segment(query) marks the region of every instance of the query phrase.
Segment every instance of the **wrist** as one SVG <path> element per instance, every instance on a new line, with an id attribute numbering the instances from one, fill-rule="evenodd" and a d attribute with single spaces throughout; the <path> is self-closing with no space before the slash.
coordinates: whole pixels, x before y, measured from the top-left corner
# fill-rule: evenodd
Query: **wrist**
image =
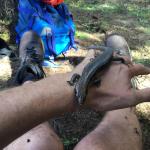
<path id="1" fill-rule="evenodd" d="M 69 85 L 67 82 L 68 78 L 68 74 L 56 74 L 36 82 L 35 83 L 23 85 L 24 91 L 26 91 L 26 98 L 27 96 L 29 100 L 25 99 L 28 104 L 30 112 L 32 112 L 32 115 L 39 120 L 41 119 L 41 122 L 43 122 L 53 117 L 55 117 L 67 112 L 75 111 L 76 109 L 74 102 L 74 91 L 73 87 L 69 86 Z"/>
<path id="2" fill-rule="evenodd" d="M 76 110 L 75 99 L 74 93 L 74 89 L 73 87 L 69 85 L 67 81 L 68 81 L 70 77 L 70 73 L 65 73 L 67 74 L 57 74 L 51 78 L 51 77 L 47 80 L 50 80 L 46 83 L 49 83 L 53 81 L 54 83 L 55 84 L 50 84 L 49 86 L 49 90 L 50 94 L 49 92 L 50 97 L 49 97 L 52 101 L 53 99 L 55 100 L 56 110 L 57 111 L 60 113 L 62 113 L 74 111 Z M 54 97 L 50 96 L 53 95 L 54 95 Z M 55 85 L 56 87 L 53 86 Z"/>
<path id="3" fill-rule="evenodd" d="M 74 85 L 70 85 L 69 81 L 71 81 L 72 77 L 73 76 L 75 72 L 69 72 L 71 73 L 67 73 L 66 76 L 65 83 L 67 83 L 66 88 L 67 86 L 69 90 L 68 93 L 70 96 L 71 94 L 71 99 L 70 97 L 71 102 L 70 109 L 71 107 L 73 111 L 76 111 L 77 110 L 79 106 L 75 96 L 75 92 Z"/>

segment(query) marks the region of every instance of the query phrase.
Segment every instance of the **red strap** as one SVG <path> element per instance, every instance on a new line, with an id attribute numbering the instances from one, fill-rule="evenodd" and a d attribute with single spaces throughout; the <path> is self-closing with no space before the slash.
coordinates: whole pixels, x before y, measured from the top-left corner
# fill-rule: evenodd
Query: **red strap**
<path id="1" fill-rule="evenodd" d="M 63 0 L 43 0 L 41 1 L 50 5 L 56 6 L 62 3 L 63 2 L 65 1 Z"/>

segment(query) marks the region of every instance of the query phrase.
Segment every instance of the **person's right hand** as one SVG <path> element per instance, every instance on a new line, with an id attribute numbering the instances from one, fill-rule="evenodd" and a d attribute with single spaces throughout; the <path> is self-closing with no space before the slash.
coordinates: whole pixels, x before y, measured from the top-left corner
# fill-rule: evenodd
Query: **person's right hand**
<path id="1" fill-rule="evenodd" d="M 99 77 L 101 80 L 101 84 L 98 88 L 93 86 L 89 88 L 87 97 L 86 102 L 85 102 L 87 106 L 92 108 L 98 111 L 102 111 L 118 109 L 127 107 L 134 106 L 139 103 L 144 102 L 150 102 L 150 88 L 145 89 L 141 90 L 133 89 L 131 83 L 131 78 L 138 75 L 145 75 L 150 73 L 150 68 L 144 66 L 140 64 L 135 64 L 128 66 L 124 64 L 120 63 L 112 62 L 112 63 L 109 68 L 106 69 Z"/>

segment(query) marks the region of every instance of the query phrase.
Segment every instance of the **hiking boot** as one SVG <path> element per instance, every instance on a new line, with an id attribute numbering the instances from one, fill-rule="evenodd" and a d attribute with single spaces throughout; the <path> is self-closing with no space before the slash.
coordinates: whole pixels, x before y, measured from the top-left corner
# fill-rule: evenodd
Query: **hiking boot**
<path id="1" fill-rule="evenodd" d="M 121 36 L 117 34 L 111 34 L 107 36 L 106 35 L 105 42 L 105 46 L 110 47 L 114 49 L 115 52 L 116 50 L 118 54 L 124 56 L 128 56 L 128 58 L 130 58 L 132 60 L 130 49 L 128 44 L 124 37 Z M 133 78 L 131 81 L 133 87 L 136 88 L 137 88 L 137 84 Z"/>
<path id="2" fill-rule="evenodd" d="M 107 36 L 106 35 L 105 44 L 108 48 L 109 47 L 113 48 L 116 52 L 117 50 L 117 53 L 124 56 L 129 56 L 127 57 L 131 58 L 131 55 L 129 46 L 127 42 L 124 37 L 121 36 L 117 34 L 111 34 Z"/>
<path id="3" fill-rule="evenodd" d="M 42 67 L 42 63 L 44 58 L 44 53 L 43 46 L 42 42 L 40 38 L 36 33 L 32 31 L 27 31 L 29 32 L 24 33 L 23 38 L 22 36 L 19 48 L 19 57 L 21 61 L 21 63 L 16 75 L 15 82 L 19 84 L 21 84 L 26 81 L 31 80 L 36 80 L 41 79 L 45 77 L 45 74 Z"/>

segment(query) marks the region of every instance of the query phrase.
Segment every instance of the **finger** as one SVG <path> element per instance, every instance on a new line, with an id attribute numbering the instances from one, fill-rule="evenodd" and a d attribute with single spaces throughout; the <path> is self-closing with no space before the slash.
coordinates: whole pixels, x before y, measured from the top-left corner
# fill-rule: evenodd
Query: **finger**
<path id="1" fill-rule="evenodd" d="M 125 64 L 129 67 L 132 67 L 133 65 L 133 63 L 130 57 L 128 56 L 118 55 L 118 54 L 114 52 L 113 57 L 114 55 L 114 59 L 122 59 L 124 64 Z"/>
<path id="2" fill-rule="evenodd" d="M 150 68 L 148 67 L 143 66 L 145 65 L 139 64 L 133 64 L 135 65 L 131 66 L 130 65 L 129 72 L 131 78 L 135 76 L 141 75 L 145 75 L 150 74 Z"/>
<path id="3" fill-rule="evenodd" d="M 130 57 L 129 56 L 121 55 L 120 55 L 115 52 L 113 54 L 114 57 L 122 58 L 126 61 L 130 63 L 132 63 L 132 61 Z"/>
<path id="4" fill-rule="evenodd" d="M 150 102 L 150 88 L 146 88 L 141 90 L 137 90 L 133 91 L 135 92 L 135 98 L 136 96 L 135 102 L 136 100 L 137 104 L 143 102 Z"/>

